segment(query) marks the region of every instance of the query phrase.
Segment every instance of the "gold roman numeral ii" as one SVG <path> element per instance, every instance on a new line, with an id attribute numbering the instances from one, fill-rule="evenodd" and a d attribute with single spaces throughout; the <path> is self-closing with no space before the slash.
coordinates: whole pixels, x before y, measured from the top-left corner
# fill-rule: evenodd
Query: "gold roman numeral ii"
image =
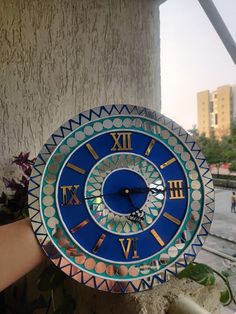
<path id="1" fill-rule="evenodd" d="M 183 199 L 186 197 L 183 194 L 183 180 L 170 180 L 168 181 L 170 192 L 170 199 Z"/>
<path id="2" fill-rule="evenodd" d="M 59 187 L 62 189 L 62 204 L 63 206 L 74 205 L 79 205 L 80 203 L 79 199 L 78 198 L 77 194 L 76 194 L 79 187 L 79 185 L 71 185 L 69 186 L 63 186 Z"/>
<path id="3" fill-rule="evenodd" d="M 126 259 L 128 259 L 130 254 L 131 246 L 132 245 L 133 252 L 132 259 L 139 258 L 139 256 L 137 254 L 137 238 L 126 238 L 128 239 L 121 238 L 123 239 L 119 239 L 120 243 L 121 243 L 122 249 Z"/>
<path id="4" fill-rule="evenodd" d="M 130 132 L 119 132 L 117 133 L 110 133 L 114 141 L 114 144 L 112 148 L 111 147 L 111 151 L 119 151 L 126 150 L 124 151 L 133 150 L 133 149 L 131 146 L 131 137 L 132 133 Z"/>

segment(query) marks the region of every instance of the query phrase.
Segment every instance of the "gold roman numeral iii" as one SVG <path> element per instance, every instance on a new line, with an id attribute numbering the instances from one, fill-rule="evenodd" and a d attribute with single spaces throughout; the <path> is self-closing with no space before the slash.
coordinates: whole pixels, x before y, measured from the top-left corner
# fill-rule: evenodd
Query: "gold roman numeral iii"
<path id="1" fill-rule="evenodd" d="M 170 180 L 168 181 L 170 192 L 170 199 L 183 199 L 186 197 L 183 194 L 183 180 Z"/>
<path id="2" fill-rule="evenodd" d="M 121 243 L 122 249 L 126 259 L 128 259 L 130 254 L 131 246 L 132 245 L 133 252 L 132 259 L 139 258 L 139 256 L 137 254 L 137 238 L 126 238 L 128 239 L 121 238 L 123 239 L 119 239 L 120 243 Z"/>
<path id="3" fill-rule="evenodd" d="M 131 137 L 132 133 L 130 132 L 119 132 L 117 133 L 110 133 L 114 141 L 114 144 L 112 148 L 111 147 L 111 151 L 119 151 L 126 150 L 124 151 L 133 150 L 133 149 L 131 146 Z"/>
<path id="4" fill-rule="evenodd" d="M 69 186 L 63 186 L 59 187 L 62 189 L 62 204 L 63 206 L 74 205 L 79 205 L 80 203 L 79 199 L 78 198 L 77 194 L 76 194 L 79 187 L 79 185 L 71 185 Z"/>

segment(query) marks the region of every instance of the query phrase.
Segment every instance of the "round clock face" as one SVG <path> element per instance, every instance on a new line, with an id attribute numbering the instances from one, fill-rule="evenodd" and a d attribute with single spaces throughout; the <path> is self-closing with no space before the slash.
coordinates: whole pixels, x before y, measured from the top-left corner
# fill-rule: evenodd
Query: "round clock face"
<path id="1" fill-rule="evenodd" d="M 99 107 L 82 113 L 67 122 L 54 133 L 42 149 L 36 161 L 31 178 L 29 196 L 29 210 L 34 231 L 42 247 L 53 262 L 72 278 L 91 287 L 105 291 L 118 292 L 135 292 L 151 288 L 155 285 L 166 282 L 171 274 L 176 275 L 195 258 L 207 235 L 211 223 L 214 207 L 214 195 L 212 179 L 204 157 L 191 136 L 171 120 L 149 109 L 130 105 L 112 105 Z"/>

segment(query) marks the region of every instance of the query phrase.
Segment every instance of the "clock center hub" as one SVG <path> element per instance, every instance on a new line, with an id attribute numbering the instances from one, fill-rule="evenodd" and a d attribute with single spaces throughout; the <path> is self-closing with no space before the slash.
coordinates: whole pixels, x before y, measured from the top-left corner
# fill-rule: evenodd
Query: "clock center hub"
<path id="1" fill-rule="evenodd" d="M 137 173 L 129 169 L 117 169 L 109 174 L 104 181 L 102 190 L 104 202 L 110 210 L 116 213 L 124 215 L 129 215 L 139 209 L 143 206 L 147 199 L 147 192 L 139 193 L 135 193 L 131 191 L 134 189 L 146 191 L 144 189 L 148 187 L 144 179 Z"/>

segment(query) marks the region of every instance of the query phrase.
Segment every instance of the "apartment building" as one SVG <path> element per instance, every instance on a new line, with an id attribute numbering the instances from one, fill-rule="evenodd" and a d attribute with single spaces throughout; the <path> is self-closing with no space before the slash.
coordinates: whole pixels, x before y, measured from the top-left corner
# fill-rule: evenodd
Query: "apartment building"
<path id="1" fill-rule="evenodd" d="M 209 90 L 202 91 L 197 93 L 198 123 L 198 130 L 199 134 L 205 134 L 208 138 L 214 133 L 217 138 L 220 139 L 224 136 L 230 134 L 230 130 L 232 123 L 236 117 L 236 85 L 231 86 L 229 85 L 225 85 L 220 87 L 219 87 L 214 91 L 210 92 Z"/>

